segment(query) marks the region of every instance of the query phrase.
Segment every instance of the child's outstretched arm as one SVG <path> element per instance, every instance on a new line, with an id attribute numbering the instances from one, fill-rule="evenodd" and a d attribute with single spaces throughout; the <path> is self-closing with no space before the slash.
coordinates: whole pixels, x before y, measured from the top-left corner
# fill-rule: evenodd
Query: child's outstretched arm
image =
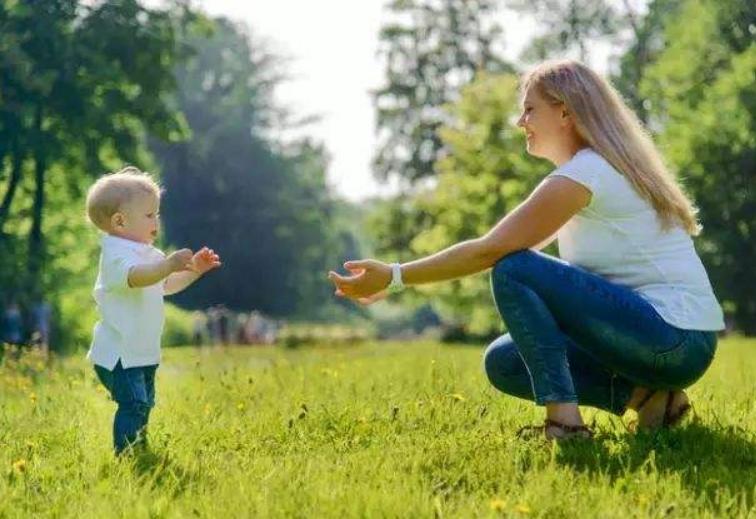
<path id="1" fill-rule="evenodd" d="M 165 295 L 171 295 L 180 292 L 189 286 L 205 273 L 210 270 L 217 268 L 221 265 L 219 256 L 211 249 L 204 247 L 191 258 L 188 270 L 171 273 L 166 279 L 164 286 L 164 291 Z"/>
<path id="2" fill-rule="evenodd" d="M 163 280 L 173 273 L 190 269 L 192 260 L 192 251 L 189 249 L 182 249 L 172 253 L 164 259 L 156 262 L 132 266 L 128 273 L 128 285 L 133 288 L 151 286 Z"/>

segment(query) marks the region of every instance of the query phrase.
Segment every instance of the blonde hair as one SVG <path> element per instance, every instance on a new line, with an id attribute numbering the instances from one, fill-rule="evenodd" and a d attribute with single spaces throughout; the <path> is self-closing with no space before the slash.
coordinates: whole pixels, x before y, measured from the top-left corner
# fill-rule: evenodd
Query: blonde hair
<path id="1" fill-rule="evenodd" d="M 668 169 L 650 136 L 636 116 L 609 82 L 581 63 L 573 60 L 546 61 L 522 77 L 521 86 L 523 95 L 531 88 L 536 88 L 538 93 L 552 104 L 564 104 L 573 121 L 579 137 L 627 178 L 637 193 L 652 205 L 657 214 L 663 229 L 668 229 L 676 225 L 682 226 L 689 235 L 697 235 L 701 228 L 696 217 L 697 210 Z"/>
<path id="2" fill-rule="evenodd" d="M 151 194 L 159 199 L 161 195 L 161 188 L 149 173 L 145 173 L 135 167 L 129 166 L 116 172 L 104 175 L 93 184 L 88 191 L 86 199 L 86 210 L 88 219 L 97 227 L 105 231 L 109 230 L 112 216 L 125 205 L 140 195 Z"/>

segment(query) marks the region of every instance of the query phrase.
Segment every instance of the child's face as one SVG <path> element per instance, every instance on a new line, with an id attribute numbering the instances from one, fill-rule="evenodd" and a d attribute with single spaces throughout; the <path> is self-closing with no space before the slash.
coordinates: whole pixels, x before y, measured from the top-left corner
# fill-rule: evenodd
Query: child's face
<path id="1" fill-rule="evenodd" d="M 151 244 L 155 241 L 160 227 L 159 212 L 160 200 L 158 196 L 150 193 L 145 193 L 126 203 L 120 211 L 112 216 L 112 233 L 123 238 L 147 244 Z"/>

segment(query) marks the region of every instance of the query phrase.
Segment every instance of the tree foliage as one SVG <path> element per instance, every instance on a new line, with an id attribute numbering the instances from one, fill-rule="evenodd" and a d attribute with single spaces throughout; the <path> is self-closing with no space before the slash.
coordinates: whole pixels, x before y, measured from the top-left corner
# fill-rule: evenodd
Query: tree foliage
<path id="1" fill-rule="evenodd" d="M 350 244 L 349 233 L 339 226 L 339 209 L 326 184 L 327 154 L 320 144 L 307 140 L 284 145 L 265 137 L 276 119 L 276 108 L 270 94 L 277 84 L 276 58 L 258 45 L 245 28 L 226 19 L 215 19 L 211 35 L 186 33 L 187 43 L 196 54 L 177 69 L 178 90 L 176 96 L 178 107 L 187 119 L 192 135 L 188 141 L 172 143 L 154 142 L 153 147 L 161 167 L 166 191 L 162 208 L 167 242 L 180 246 L 198 247 L 208 245 L 220 253 L 224 262 L 223 268 L 211 274 L 212 279 L 199 284 L 175 299 L 183 305 L 198 308 L 221 303 L 237 309 L 255 309 L 279 316 L 305 315 L 311 317 L 325 314 L 333 297 L 324 273 L 341 258 Z"/>
<path id="2" fill-rule="evenodd" d="M 409 184 L 434 175 L 433 165 L 440 155 L 442 143 L 437 131 L 444 122 L 443 106 L 456 99 L 460 88 L 471 81 L 478 71 L 499 71 L 512 69 L 495 52 L 503 31 L 498 24 L 490 22 L 497 11 L 498 0 L 394 0 L 386 7 L 393 18 L 382 29 L 379 36 L 382 54 L 386 63 L 386 84 L 375 92 L 379 143 L 374 162 L 374 172 L 380 179 L 397 178 Z"/>
<path id="3" fill-rule="evenodd" d="M 88 5 L 76 0 L 5 0 L 0 3 L 0 183 L 0 253 L 4 259 L 0 271 L 0 301 L 14 299 L 25 305 L 44 296 L 61 308 L 69 304 L 73 285 L 81 282 L 93 250 L 91 240 L 71 238 L 83 229 L 81 195 L 90 179 L 120 161 L 137 161 L 146 156 L 142 138 L 147 130 L 166 139 L 180 136 L 183 131 L 181 116 L 167 103 L 166 97 L 173 86 L 173 65 L 181 58 L 170 13 L 163 10 L 145 8 L 134 0 L 110 0 Z"/>

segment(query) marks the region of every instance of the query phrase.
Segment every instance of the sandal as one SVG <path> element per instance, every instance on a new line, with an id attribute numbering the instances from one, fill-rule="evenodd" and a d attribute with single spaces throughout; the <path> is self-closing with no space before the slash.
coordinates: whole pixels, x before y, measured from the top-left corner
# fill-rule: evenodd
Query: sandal
<path id="1" fill-rule="evenodd" d="M 529 439 L 543 435 L 548 440 L 556 440 L 558 441 L 576 439 L 592 439 L 594 435 L 593 431 L 588 427 L 584 425 L 568 425 L 546 418 L 543 425 L 529 425 L 520 428 L 517 433 L 517 437 L 521 439 Z M 548 429 L 553 427 L 557 429 L 561 435 L 555 436 L 548 435 Z"/>

